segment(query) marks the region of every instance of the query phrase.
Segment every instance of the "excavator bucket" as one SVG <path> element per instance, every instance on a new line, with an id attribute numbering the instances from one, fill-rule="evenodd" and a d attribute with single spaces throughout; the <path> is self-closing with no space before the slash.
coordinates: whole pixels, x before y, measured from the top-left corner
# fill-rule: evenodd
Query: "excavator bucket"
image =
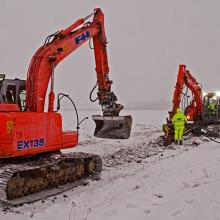
<path id="1" fill-rule="evenodd" d="M 93 115 L 92 117 L 95 122 L 96 126 L 94 134 L 95 137 L 113 139 L 128 139 L 130 135 L 131 128 L 132 122 L 132 118 L 129 114 L 129 116 L 109 116 Z"/>

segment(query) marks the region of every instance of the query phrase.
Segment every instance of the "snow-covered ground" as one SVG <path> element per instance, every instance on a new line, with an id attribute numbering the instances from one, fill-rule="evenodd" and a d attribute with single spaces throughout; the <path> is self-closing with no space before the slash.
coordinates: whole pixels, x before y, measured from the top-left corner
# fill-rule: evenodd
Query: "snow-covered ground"
<path id="1" fill-rule="evenodd" d="M 103 170 L 100 181 L 90 181 L 87 186 L 80 186 L 69 191 L 47 199 L 30 204 L 26 204 L 20 207 L 10 209 L 10 210 L 2 208 L 0 212 L 0 220 L 26 220 L 30 219 L 37 220 L 104 220 L 124 220 L 145 219 L 160 220 L 180 219 L 189 220 L 215 220 L 220 219 L 220 146 L 215 142 L 210 142 L 205 138 L 195 138 L 186 139 L 183 146 L 177 146 L 173 145 L 168 148 L 164 148 L 158 140 L 161 133 L 161 124 L 167 115 L 166 111 L 147 111 L 142 110 L 131 112 L 134 120 L 130 139 L 126 140 L 106 140 L 94 138 L 92 133 L 94 128 L 94 125 L 91 119 L 82 125 L 81 138 L 80 144 L 77 148 L 65 151 L 80 151 L 96 153 L 102 156 L 103 162 Z M 65 112 L 66 117 L 64 127 L 70 128 L 71 116 L 69 112 Z M 82 116 L 91 114 L 91 112 L 81 112 Z"/>

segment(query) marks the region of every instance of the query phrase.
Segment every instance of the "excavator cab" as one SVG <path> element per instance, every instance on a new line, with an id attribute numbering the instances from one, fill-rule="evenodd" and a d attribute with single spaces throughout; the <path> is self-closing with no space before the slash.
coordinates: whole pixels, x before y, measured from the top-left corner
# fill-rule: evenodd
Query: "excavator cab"
<path id="1" fill-rule="evenodd" d="M 203 119 L 206 124 L 216 124 L 220 122 L 220 92 L 212 93 L 208 93 L 204 92 L 203 95 Z"/>
<path id="2" fill-rule="evenodd" d="M 26 84 L 25 80 L 15 79 L 5 79 L 5 74 L 0 74 L 0 103 L 3 104 L 17 104 L 20 110 L 20 111 L 24 111 L 25 109 L 26 89 Z"/>

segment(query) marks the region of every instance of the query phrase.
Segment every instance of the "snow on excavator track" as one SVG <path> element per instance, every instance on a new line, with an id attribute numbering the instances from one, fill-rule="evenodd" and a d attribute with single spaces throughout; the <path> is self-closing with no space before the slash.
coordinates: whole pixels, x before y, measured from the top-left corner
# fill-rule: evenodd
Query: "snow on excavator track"
<path id="1" fill-rule="evenodd" d="M 0 160 L 0 203 L 8 205 L 19 205 L 25 203 L 29 203 L 66 191 L 74 187 L 85 183 L 86 178 L 98 179 L 102 169 L 102 163 L 101 159 L 98 155 L 78 152 L 74 153 L 63 154 L 53 153 L 41 155 L 37 155 L 36 158 L 31 157 L 31 159 L 22 159 L 20 158 L 16 159 Z"/>

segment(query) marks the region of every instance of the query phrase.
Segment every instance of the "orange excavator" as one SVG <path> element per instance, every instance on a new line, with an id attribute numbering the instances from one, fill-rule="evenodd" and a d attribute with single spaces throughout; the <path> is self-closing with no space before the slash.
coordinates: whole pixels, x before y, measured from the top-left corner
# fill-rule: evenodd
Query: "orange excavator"
<path id="1" fill-rule="evenodd" d="M 0 117 L 1 121 L 0 126 L 0 201 L 9 203 L 16 200 L 16 198 L 42 191 L 46 189 L 56 188 L 56 192 L 64 191 L 62 187 L 57 187 L 69 184 L 74 184 L 79 182 L 84 178 L 91 177 L 93 178 L 98 176 L 102 169 L 102 163 L 101 159 L 98 155 L 83 153 L 73 153 L 63 154 L 59 152 L 62 149 L 75 147 L 78 144 L 79 126 L 84 119 L 80 122 L 75 104 L 69 96 L 65 94 L 59 93 L 57 97 L 57 109 L 54 111 L 54 102 L 55 98 L 54 89 L 54 72 L 55 68 L 61 61 L 87 41 L 93 40 L 94 51 L 98 86 L 97 99 L 102 108 L 103 115 L 93 115 L 96 126 L 94 135 L 101 138 L 120 139 L 127 139 L 130 135 L 132 120 L 131 116 L 118 116 L 123 107 L 122 105 L 117 103 L 117 97 L 111 90 L 112 81 L 109 78 L 109 71 L 106 47 L 107 41 L 104 26 L 104 15 L 98 7 L 93 13 L 84 18 L 80 19 L 64 30 L 55 33 L 47 37 L 44 44 L 37 50 L 32 59 L 27 74 L 27 80 L 11 79 L 6 79 L 4 74 L 0 74 Z M 62 118 L 59 112 L 61 100 L 65 97 L 72 102 L 77 114 L 77 122 L 76 131 L 62 131 Z M 50 80 L 50 85 L 48 111 L 44 112 L 46 94 Z M 39 197 L 45 197 L 51 193 L 44 193 Z M 87 21 L 92 15 L 93 21 Z M 29 202 L 33 200 L 29 198 Z"/>
<path id="2" fill-rule="evenodd" d="M 170 145 L 173 141 L 174 131 L 172 123 L 172 119 L 176 112 L 177 108 L 182 108 L 187 118 L 187 120 L 191 122 L 188 126 L 190 131 L 191 129 L 195 134 L 199 134 L 201 132 L 201 128 L 205 128 L 209 125 L 218 124 L 220 121 L 220 92 L 212 92 L 208 93 L 204 92 L 202 94 L 202 87 L 195 79 L 190 71 L 186 69 L 186 65 L 179 65 L 179 70 L 178 72 L 176 85 L 174 90 L 173 99 L 172 103 L 173 103 L 172 109 L 169 113 L 169 117 L 167 119 L 167 123 L 163 125 L 163 129 L 165 134 L 165 145 Z M 210 112 L 209 107 L 212 102 L 216 103 L 216 108 L 214 114 Z M 191 92 L 191 96 L 188 95 L 188 90 L 192 91 Z M 190 103 L 187 99 L 191 98 Z"/>

